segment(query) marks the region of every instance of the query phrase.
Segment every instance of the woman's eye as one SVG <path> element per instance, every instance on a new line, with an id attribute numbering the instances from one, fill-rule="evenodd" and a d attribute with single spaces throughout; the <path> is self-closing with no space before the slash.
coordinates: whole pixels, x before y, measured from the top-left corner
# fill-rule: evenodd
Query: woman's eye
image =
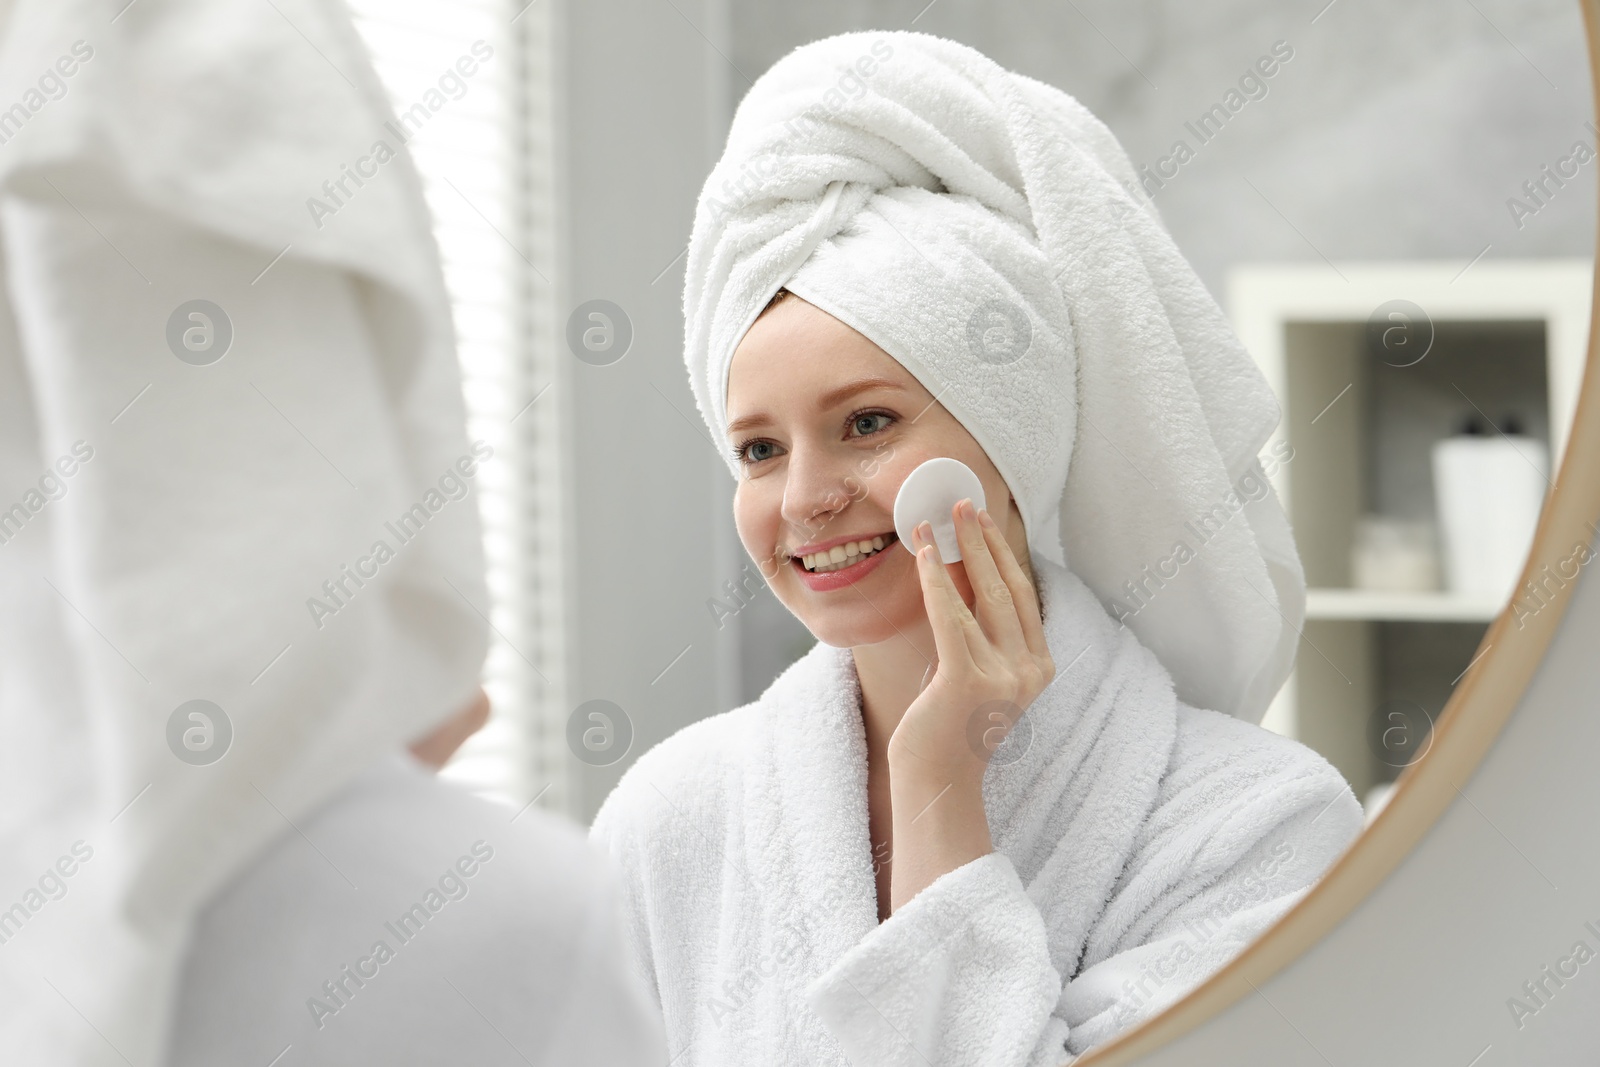
<path id="1" fill-rule="evenodd" d="M 865 413 L 855 416 L 852 420 L 852 428 L 855 433 L 861 436 L 866 436 L 884 429 L 892 420 L 891 416 L 881 413 Z"/>
<path id="2" fill-rule="evenodd" d="M 735 451 L 736 458 L 740 461 L 748 464 L 761 462 L 778 455 L 778 449 L 773 441 L 758 439 L 743 444 L 737 447 Z"/>

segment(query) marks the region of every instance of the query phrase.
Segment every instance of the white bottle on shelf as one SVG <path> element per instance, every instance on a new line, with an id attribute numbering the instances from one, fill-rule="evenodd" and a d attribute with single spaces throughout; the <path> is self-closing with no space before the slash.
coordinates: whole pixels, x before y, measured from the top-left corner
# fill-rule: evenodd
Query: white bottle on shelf
<path id="1" fill-rule="evenodd" d="M 1434 486 L 1447 587 L 1452 593 L 1510 598 L 1529 550 L 1548 483 L 1549 456 L 1543 441 L 1517 433 L 1486 434 L 1478 420 L 1472 420 L 1462 434 L 1435 442 L 1432 451 Z"/>

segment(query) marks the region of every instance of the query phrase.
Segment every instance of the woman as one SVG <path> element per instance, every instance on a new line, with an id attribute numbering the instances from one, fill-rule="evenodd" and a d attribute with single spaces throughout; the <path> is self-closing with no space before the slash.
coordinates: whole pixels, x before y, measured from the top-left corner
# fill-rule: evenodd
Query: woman
<path id="1" fill-rule="evenodd" d="M 693 724 L 639 759 L 598 814 L 594 829 L 624 868 L 633 946 L 663 1008 L 674 1063 L 1055 1065 L 1171 1002 L 1283 914 L 1360 830 L 1361 810 L 1338 774 L 1314 752 L 1254 725 L 1291 666 L 1305 586 L 1285 520 L 1254 459 L 1278 418 L 1270 393 L 1161 225 L 1111 134 L 1070 98 L 955 43 L 915 33 L 847 34 L 801 47 L 761 78 L 742 103 L 697 213 L 685 282 L 686 358 L 702 416 L 729 449 L 739 536 L 777 596 L 819 639 L 755 704 Z M 955 509 L 962 561 L 942 566 L 923 526 L 909 546 L 894 537 L 894 494 L 910 470 L 936 455 L 959 458 L 979 475 L 988 509 Z"/>
<path id="2" fill-rule="evenodd" d="M 551 814 L 509 812 L 435 779 L 418 761 L 441 761 L 483 718 L 478 683 L 488 645 L 487 591 L 476 502 L 458 492 L 484 455 L 468 437 L 449 304 L 420 179 L 405 148 L 325 225 L 308 216 L 304 199 L 395 118 L 343 1 L 312 0 L 287 13 L 250 1 L 0 0 L 0 70 L 39 83 L 0 154 L 0 772 L 0 1062 L 81 1067 L 217 1064 L 659 1063 L 660 1025 L 616 935 L 615 880 L 590 840 Z M 400 543 L 390 529 L 419 511 L 428 525 Z"/>

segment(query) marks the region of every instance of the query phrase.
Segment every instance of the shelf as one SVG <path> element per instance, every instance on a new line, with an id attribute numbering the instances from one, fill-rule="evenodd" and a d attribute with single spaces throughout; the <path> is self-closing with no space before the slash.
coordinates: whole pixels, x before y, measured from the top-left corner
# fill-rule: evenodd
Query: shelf
<path id="1" fill-rule="evenodd" d="M 1390 592 L 1355 589 L 1315 588 L 1307 590 L 1306 619 L 1333 620 L 1467 622 L 1491 622 L 1505 605 L 1503 599 L 1441 592 Z"/>
<path id="2" fill-rule="evenodd" d="M 1302 741 L 1330 760 L 1360 796 L 1393 777 L 1394 768 L 1372 750 L 1373 721 L 1392 700 L 1404 700 L 1434 715 L 1447 704 L 1463 671 L 1478 653 L 1484 629 L 1502 613 L 1513 590 L 1492 596 L 1354 589 L 1353 552 L 1366 514 L 1405 520 L 1437 519 L 1432 467 L 1433 443 L 1457 433 L 1466 418 L 1517 418 L 1525 434 L 1548 444 L 1553 469 L 1558 467 L 1585 365 L 1594 272 L 1591 260 L 1484 260 L 1464 271 L 1461 262 L 1341 262 L 1337 275 L 1322 264 L 1243 264 L 1229 271 L 1231 321 L 1279 401 L 1283 417 L 1269 444 L 1279 458 L 1270 477 L 1291 523 L 1307 584 L 1305 642 L 1290 678 L 1275 697 L 1261 725 Z M 1421 355 L 1395 359 L 1372 324 L 1403 324 L 1402 341 L 1420 345 Z"/>

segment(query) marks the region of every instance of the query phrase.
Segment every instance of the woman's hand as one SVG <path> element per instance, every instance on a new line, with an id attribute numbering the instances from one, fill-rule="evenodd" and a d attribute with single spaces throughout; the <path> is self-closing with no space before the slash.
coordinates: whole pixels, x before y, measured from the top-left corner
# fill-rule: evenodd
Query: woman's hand
<path id="1" fill-rule="evenodd" d="M 964 499 L 954 509 L 955 527 L 963 558 L 958 564 L 941 565 L 927 522 L 914 531 L 919 577 L 937 651 L 936 673 L 911 705 L 889 741 L 889 757 L 896 774 L 929 775 L 941 785 L 981 780 L 989 755 L 1023 712 L 1053 678 L 1055 668 L 1046 644 L 1035 589 L 991 517 Z M 969 609 L 950 572 L 963 568 L 974 599 Z"/>
<path id="2" fill-rule="evenodd" d="M 1054 676 L 1055 668 L 1046 644 L 1035 590 L 993 520 L 964 499 L 953 511 L 963 561 L 948 567 L 940 563 L 927 522 L 915 530 L 918 571 L 938 657 L 933 677 L 907 710 L 888 743 L 888 755 L 893 825 L 892 909 L 898 909 L 938 877 L 992 851 L 982 793 L 982 781 L 990 753 Z M 956 567 L 963 568 L 974 597 L 970 609 L 951 576 Z"/>

